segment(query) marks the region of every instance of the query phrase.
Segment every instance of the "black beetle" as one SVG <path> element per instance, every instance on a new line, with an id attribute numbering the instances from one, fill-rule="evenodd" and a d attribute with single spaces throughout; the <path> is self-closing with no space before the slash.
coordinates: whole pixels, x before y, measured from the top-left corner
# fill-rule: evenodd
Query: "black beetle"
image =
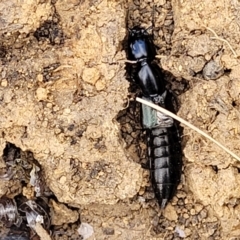
<path id="1" fill-rule="evenodd" d="M 150 165 L 151 178 L 155 194 L 162 209 L 166 206 L 167 202 L 172 198 L 180 181 L 182 164 L 182 155 L 180 138 L 177 124 L 174 119 L 151 108 L 145 105 L 142 105 L 142 124 L 147 133 L 148 156 Z M 128 48 L 127 52 L 128 56 L 128 60 L 135 61 L 132 68 L 129 73 L 131 79 L 139 85 L 144 99 L 159 105 L 169 110 L 173 110 L 172 103 L 172 98 L 170 92 L 166 89 L 165 84 L 164 77 L 160 68 L 157 64 L 153 63 L 156 55 L 156 49 L 151 35 L 149 34 L 147 29 L 137 26 L 129 29 L 128 40 Z"/>

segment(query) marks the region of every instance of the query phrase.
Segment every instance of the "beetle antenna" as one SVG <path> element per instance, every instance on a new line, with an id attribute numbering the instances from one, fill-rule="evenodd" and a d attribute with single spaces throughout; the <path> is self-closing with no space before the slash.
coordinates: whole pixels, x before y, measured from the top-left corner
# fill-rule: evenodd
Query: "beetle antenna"
<path id="1" fill-rule="evenodd" d="M 154 29 L 155 25 L 154 27 L 155 13 L 154 15 L 155 9 L 155 5 L 153 6 L 152 15 L 152 25 L 145 30 L 147 33 L 149 29 L 150 30 L 151 28 L 152 32 L 151 34 L 152 36 L 153 41 L 154 39 Z"/>
<path id="2" fill-rule="evenodd" d="M 152 27 L 151 25 L 152 29 L 152 37 L 154 41 L 154 31 L 155 23 L 154 25 L 155 21 L 155 5 L 153 5 L 152 16 Z"/>
<path id="3" fill-rule="evenodd" d="M 128 19 L 129 15 L 129 9 L 127 9 L 126 18 L 125 16 L 126 26 L 126 30 L 127 28 L 129 32 L 130 29 L 128 25 L 128 21 L 129 17 Z"/>

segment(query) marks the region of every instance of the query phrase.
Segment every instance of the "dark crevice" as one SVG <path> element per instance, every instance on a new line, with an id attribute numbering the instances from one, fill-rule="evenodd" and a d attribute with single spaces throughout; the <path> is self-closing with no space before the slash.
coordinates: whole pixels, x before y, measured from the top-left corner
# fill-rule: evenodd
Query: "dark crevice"
<path id="1" fill-rule="evenodd" d="M 229 76 L 232 70 L 230 69 L 225 69 L 224 72 L 225 75 Z"/>
<path id="2" fill-rule="evenodd" d="M 43 226 L 46 231 L 50 233 L 51 230 L 57 231 L 55 226 L 51 226 L 50 213 L 51 204 L 49 204 L 49 200 L 53 200 L 58 204 L 58 200 L 49 189 L 45 181 L 45 175 L 43 170 L 38 162 L 34 157 L 33 153 L 29 151 L 23 151 L 13 143 L 7 142 L 3 152 L 2 158 L 6 164 L 5 173 L 0 173 L 0 179 L 4 178 L 9 181 L 9 184 L 15 183 L 20 191 L 16 194 L 13 192 L 7 192 L 6 195 L 0 198 L 0 226 L 5 229 L 4 233 L 0 232 L 0 237 L 5 240 L 22 239 L 20 240 L 39 239 L 33 229 L 29 227 L 29 221 L 35 221 L 34 219 L 39 215 L 43 216 Z M 81 223 L 79 219 L 75 223 L 71 223 L 67 226 L 71 228 L 74 224 L 75 228 Z M 78 208 L 66 206 L 72 210 L 78 210 Z M 24 187 L 26 191 L 23 191 Z M 62 226 L 58 227 L 62 229 Z"/>
<path id="3" fill-rule="evenodd" d="M 211 167 L 216 174 L 218 173 L 218 167 L 215 165 L 211 165 Z"/>
<path id="4" fill-rule="evenodd" d="M 60 25 L 60 18 L 59 14 L 58 14 L 55 9 L 55 12 L 51 20 L 46 20 L 33 34 L 35 38 L 39 41 L 43 41 L 48 39 L 51 45 L 55 45 L 55 44 L 59 45 L 64 43 L 64 34 L 62 29 Z"/>
<path id="5" fill-rule="evenodd" d="M 234 107 L 238 106 L 237 105 L 236 101 L 232 101 L 232 106 Z"/>
<path id="6" fill-rule="evenodd" d="M 240 172 L 240 167 L 235 167 L 237 170 L 239 174 Z"/>
<path id="7" fill-rule="evenodd" d="M 6 48 L 2 45 L 0 45 L 0 57 L 1 59 L 6 57 L 7 53 L 7 52 Z"/>

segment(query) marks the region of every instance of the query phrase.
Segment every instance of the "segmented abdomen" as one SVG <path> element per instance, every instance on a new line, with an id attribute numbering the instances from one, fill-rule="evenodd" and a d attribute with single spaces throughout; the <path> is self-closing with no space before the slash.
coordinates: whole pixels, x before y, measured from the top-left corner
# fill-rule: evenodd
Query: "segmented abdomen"
<path id="1" fill-rule="evenodd" d="M 162 209 L 166 206 L 167 202 L 172 198 L 180 181 L 182 164 L 182 156 L 180 139 L 177 127 L 175 123 L 172 127 L 166 128 L 162 128 L 158 127 L 153 129 L 147 129 L 148 149 L 148 155 L 150 163 L 151 178 L 154 190 L 157 198 Z"/>

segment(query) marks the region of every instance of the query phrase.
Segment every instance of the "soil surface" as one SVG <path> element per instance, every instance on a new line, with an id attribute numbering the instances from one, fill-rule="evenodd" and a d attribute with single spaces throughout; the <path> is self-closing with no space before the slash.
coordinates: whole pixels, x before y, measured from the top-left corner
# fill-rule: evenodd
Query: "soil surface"
<path id="1" fill-rule="evenodd" d="M 26 224 L 24 203 L 30 200 L 35 202 L 40 215 L 44 216 L 44 227 L 54 239 L 150 239 L 240 239 L 240 165 L 235 159 L 197 133 L 183 126 L 182 145 L 184 156 L 182 179 L 175 196 L 163 212 L 159 207 L 149 180 L 149 170 L 142 167 L 147 165 L 145 132 L 141 129 L 140 105 L 134 101 L 140 89 L 128 80 L 128 74 L 125 70 L 127 29 L 139 24 L 145 28 L 152 26 L 153 39 L 157 49 L 158 57 L 156 61 L 163 70 L 168 87 L 178 99 L 178 115 L 206 132 L 225 146 L 240 156 L 240 100 L 239 64 L 240 4 L 237 0 L 215 0 L 211 1 L 189 0 L 124 0 L 120 1 L 100 0 L 91 1 L 73 0 L 29 0 L 17 1 L 1 0 L 0 5 L 0 153 L 0 212 L 1 228 L 0 232 L 2 239 L 9 231 L 19 235 L 27 233 L 33 239 L 40 239 Z M 14 209 L 15 216 L 10 220 L 8 213 L 10 206 Z M 15 226 L 18 218 L 24 218 L 20 227 Z"/>

